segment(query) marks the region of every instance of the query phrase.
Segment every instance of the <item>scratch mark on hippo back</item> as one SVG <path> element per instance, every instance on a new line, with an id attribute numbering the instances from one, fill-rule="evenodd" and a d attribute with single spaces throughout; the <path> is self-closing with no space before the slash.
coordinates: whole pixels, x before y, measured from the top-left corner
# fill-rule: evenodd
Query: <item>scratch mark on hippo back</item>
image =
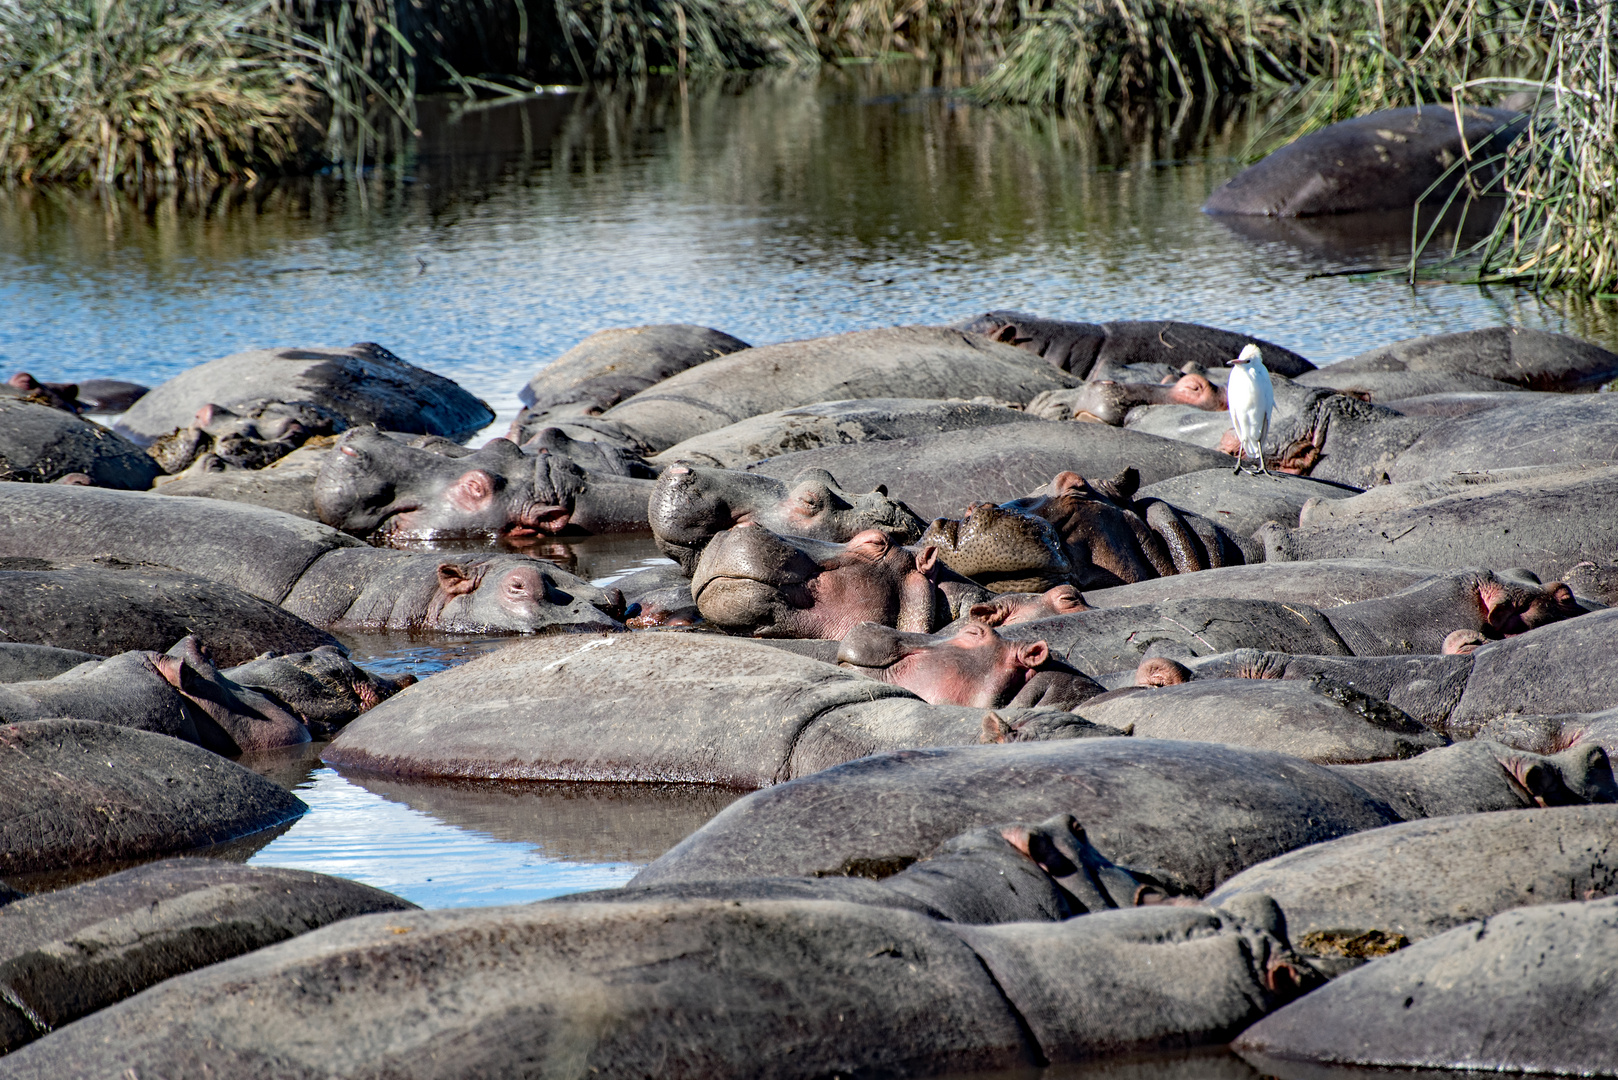
<path id="1" fill-rule="evenodd" d="M 569 661 L 591 650 L 611 645 L 617 640 L 617 636 L 608 636 L 588 642 L 576 650 L 563 657 L 543 666 L 540 670 L 541 673 L 546 673 L 554 670 Z"/>

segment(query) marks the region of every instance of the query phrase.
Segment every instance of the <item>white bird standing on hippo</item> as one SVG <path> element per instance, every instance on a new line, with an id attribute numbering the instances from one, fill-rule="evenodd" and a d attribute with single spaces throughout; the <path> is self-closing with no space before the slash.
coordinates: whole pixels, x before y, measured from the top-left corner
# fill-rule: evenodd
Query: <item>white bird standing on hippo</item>
<path id="1" fill-rule="evenodd" d="M 1240 472 L 1245 457 L 1251 455 L 1257 463 L 1257 472 L 1268 474 L 1262 458 L 1263 442 L 1267 434 L 1275 403 L 1272 383 L 1257 346 L 1248 343 L 1237 358 L 1228 362 L 1231 369 L 1227 389 L 1228 409 L 1239 444 L 1234 472 Z"/>

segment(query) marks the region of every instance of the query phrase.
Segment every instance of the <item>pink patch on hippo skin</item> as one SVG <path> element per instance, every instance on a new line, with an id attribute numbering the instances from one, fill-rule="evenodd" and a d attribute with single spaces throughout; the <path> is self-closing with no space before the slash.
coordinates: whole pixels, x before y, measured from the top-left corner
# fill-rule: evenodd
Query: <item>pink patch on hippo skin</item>
<path id="1" fill-rule="evenodd" d="M 482 469 L 473 469 L 462 475 L 446 490 L 445 497 L 450 504 L 465 512 L 473 512 L 485 509 L 493 498 L 495 486 L 494 478 Z"/>
<path id="2" fill-rule="evenodd" d="M 1479 632 L 1468 629 L 1462 629 L 1451 632 L 1444 640 L 1441 647 L 1441 655 L 1469 655 L 1482 645 L 1487 643 L 1487 639 Z"/>

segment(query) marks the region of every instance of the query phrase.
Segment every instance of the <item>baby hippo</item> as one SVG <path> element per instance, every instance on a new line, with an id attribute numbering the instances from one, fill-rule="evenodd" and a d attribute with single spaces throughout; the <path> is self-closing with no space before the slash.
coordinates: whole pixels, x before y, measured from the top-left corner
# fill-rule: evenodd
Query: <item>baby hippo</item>
<path id="1" fill-rule="evenodd" d="M 931 704 L 951 704 L 982 708 L 1039 706 L 1069 710 L 1103 692 L 1103 687 L 1052 656 L 1045 641 L 1010 641 L 1000 636 L 991 626 L 969 621 L 947 636 L 908 633 L 874 623 L 857 625 L 843 639 L 836 654 L 838 662 L 876 680 L 904 687 Z"/>

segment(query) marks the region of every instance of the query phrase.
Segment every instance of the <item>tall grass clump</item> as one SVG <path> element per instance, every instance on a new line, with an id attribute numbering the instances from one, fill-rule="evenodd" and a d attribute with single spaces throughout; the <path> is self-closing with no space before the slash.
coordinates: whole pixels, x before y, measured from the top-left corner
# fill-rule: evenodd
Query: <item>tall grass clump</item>
<path id="1" fill-rule="evenodd" d="M 959 63 L 999 59 L 1003 52 L 1003 43 L 1030 10 L 1030 0 L 807 0 L 802 9 L 815 46 L 826 59 L 904 55 L 922 58 L 943 58 Z"/>
<path id="2" fill-rule="evenodd" d="M 185 0 L 14 0 L 0 4 L 0 175 L 23 179 L 86 179 L 109 184 L 126 177 L 133 182 L 203 182 L 277 164 L 297 155 L 300 124 L 307 125 L 314 96 L 296 66 L 261 50 L 258 39 L 285 35 L 280 13 L 268 2 L 223 4 Z"/>

